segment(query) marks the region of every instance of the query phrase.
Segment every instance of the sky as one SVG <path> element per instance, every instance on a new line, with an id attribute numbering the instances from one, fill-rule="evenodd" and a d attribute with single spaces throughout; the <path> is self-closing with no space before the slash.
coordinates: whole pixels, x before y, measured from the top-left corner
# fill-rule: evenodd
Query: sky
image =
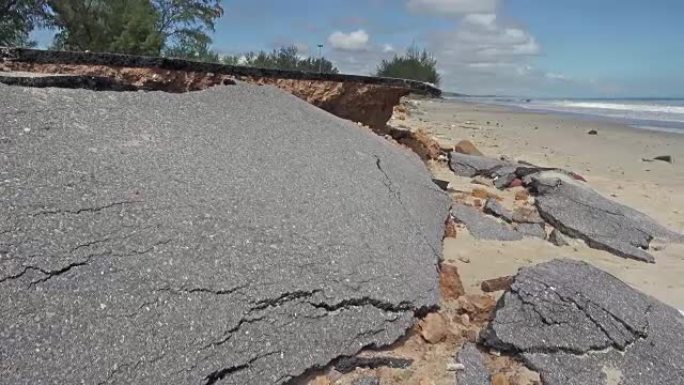
<path id="1" fill-rule="evenodd" d="M 216 24 L 213 48 L 223 54 L 239 54 L 246 51 L 276 48 L 283 45 L 296 45 L 303 55 L 318 56 L 318 45 L 323 44 L 322 54 L 333 61 L 343 73 L 370 75 L 381 60 L 402 52 L 412 44 L 428 49 L 438 59 L 442 90 L 472 94 L 488 94 L 542 97 L 684 97 L 684 0 L 305 0 L 223 0 L 225 14 Z"/>

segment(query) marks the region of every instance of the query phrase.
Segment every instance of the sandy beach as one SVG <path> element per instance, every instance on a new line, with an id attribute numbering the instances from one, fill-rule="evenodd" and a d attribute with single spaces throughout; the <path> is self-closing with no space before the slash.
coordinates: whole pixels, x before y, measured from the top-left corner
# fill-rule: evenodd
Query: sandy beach
<path id="1" fill-rule="evenodd" d="M 421 100 L 413 103 L 417 108 L 403 120 L 390 121 L 391 125 L 408 127 L 414 130 L 423 129 L 442 142 L 456 142 L 463 139 L 469 140 L 486 155 L 493 157 L 506 156 L 516 160 L 523 160 L 542 166 L 559 167 L 574 171 L 587 179 L 589 185 L 605 196 L 648 214 L 662 224 L 680 232 L 684 227 L 684 170 L 677 161 L 684 159 L 684 135 L 643 130 L 597 121 L 584 120 L 569 116 L 544 114 L 488 105 L 441 100 Z M 581 241 L 573 240 L 570 246 L 558 247 L 544 240 L 529 238 L 516 242 L 483 241 L 474 239 L 465 228 L 459 228 L 458 238 L 446 239 L 444 245 L 444 259 L 458 265 L 461 277 L 467 290 L 478 293 L 481 280 L 515 273 L 519 267 L 561 257 L 583 260 L 609 272 L 636 288 L 680 309 L 684 308 L 684 244 L 654 244 L 655 265 L 617 257 L 607 252 L 590 248 Z M 443 162 L 433 162 L 430 166 L 436 177 L 450 181 L 457 191 L 451 193 L 455 199 L 472 201 L 469 192 L 483 186 L 471 183 L 471 178 L 456 177 Z M 489 186 L 487 189 L 503 198 L 503 203 L 509 207 L 520 204 L 512 198 L 516 190 L 501 191 Z M 661 155 L 670 155 L 675 159 L 673 164 L 660 161 L 643 161 Z M 598 135 L 588 135 L 589 130 L 596 130 Z"/>

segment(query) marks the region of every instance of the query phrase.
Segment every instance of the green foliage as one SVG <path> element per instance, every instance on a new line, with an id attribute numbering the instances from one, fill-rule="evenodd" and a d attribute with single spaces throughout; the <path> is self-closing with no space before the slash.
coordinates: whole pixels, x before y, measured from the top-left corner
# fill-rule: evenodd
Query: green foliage
<path id="1" fill-rule="evenodd" d="M 117 0 L 113 1 L 109 0 L 111 4 L 118 4 L 120 8 L 123 2 L 129 5 L 114 11 L 121 16 L 114 17 L 114 25 L 121 26 L 120 33 L 115 35 L 113 40 L 109 48 L 109 51 L 133 54 L 143 54 L 158 55 L 163 44 L 163 37 L 153 27 L 154 24 L 158 17 L 149 3 L 145 0 Z"/>
<path id="2" fill-rule="evenodd" d="M 180 56 L 203 60 L 218 61 L 218 56 L 208 50 L 211 39 L 209 35 L 214 29 L 214 21 L 224 13 L 219 0 L 46 0 L 54 17 L 54 26 L 58 29 L 53 48 L 62 49 L 100 51 L 136 54 Z"/>
<path id="3" fill-rule="evenodd" d="M 45 0 L 0 0 L 0 46 L 32 46 L 36 43 L 29 40 L 29 33 L 37 26 L 42 25 L 49 20 L 48 8 Z"/>
<path id="4" fill-rule="evenodd" d="M 339 73 L 338 69 L 330 61 L 325 58 L 302 57 L 295 46 L 286 46 L 270 52 L 262 51 L 256 52 L 250 52 L 243 55 L 235 56 L 227 56 L 222 59 L 223 63 L 233 65 L 243 65 L 270 69 L 293 70 L 309 72 L 331 73 L 335 74 Z"/>
<path id="5" fill-rule="evenodd" d="M 220 0 L 0 0 L 0 45 L 29 44 L 27 38 L 30 31 L 40 22 L 49 20 L 51 26 L 58 30 L 52 48 L 81 51 L 109 52 L 144 55 L 158 55 L 202 61 L 276 69 L 329 73 L 339 72 L 332 62 L 324 58 L 302 57 L 294 45 L 270 51 L 249 52 L 243 55 L 221 57 L 217 52 L 210 49 L 211 41 L 209 33 L 213 31 L 215 20 L 224 14 Z"/>
<path id="6" fill-rule="evenodd" d="M 59 30 L 54 43 L 54 48 L 73 50 L 88 50 L 98 52 L 113 52 L 120 53 L 158 55 L 162 47 L 163 42 L 162 37 L 156 30 L 158 15 L 148 0 L 51 0 L 50 4 L 54 13 L 54 24 Z"/>
<path id="7" fill-rule="evenodd" d="M 221 0 L 150 0 L 158 15 L 156 26 L 157 31 L 161 34 L 165 44 L 165 55 L 178 57 L 178 56 L 198 59 L 205 58 L 213 60 L 215 53 L 209 52 L 208 47 L 211 42 L 209 33 L 214 31 L 215 20 L 223 15 L 223 9 L 221 5 Z"/>
<path id="8" fill-rule="evenodd" d="M 218 53 L 209 48 L 210 40 L 196 40 L 181 38 L 175 45 L 164 50 L 164 56 L 205 62 L 220 63 L 221 59 Z"/>
<path id="9" fill-rule="evenodd" d="M 440 77 L 437 71 L 437 62 L 435 58 L 425 50 L 420 51 L 417 47 L 413 46 L 409 48 L 404 56 L 395 55 L 391 60 L 383 60 L 377 69 L 376 76 L 409 79 L 426 82 L 439 85 Z"/>

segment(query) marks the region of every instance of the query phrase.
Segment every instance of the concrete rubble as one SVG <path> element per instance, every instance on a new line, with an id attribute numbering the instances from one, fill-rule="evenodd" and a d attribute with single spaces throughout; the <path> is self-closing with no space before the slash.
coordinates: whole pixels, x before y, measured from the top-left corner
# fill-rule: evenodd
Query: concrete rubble
<path id="1" fill-rule="evenodd" d="M 684 241 L 684 235 L 676 233 L 656 223 L 653 219 L 642 213 L 604 197 L 587 186 L 558 176 L 541 173 L 531 177 L 529 186 L 535 194 L 535 203 L 540 214 L 546 221 L 564 234 L 584 240 L 591 247 L 608 251 L 618 256 L 652 263 L 656 260 L 647 251 L 652 240 L 657 238 L 669 241 L 680 242 Z"/>
<path id="2" fill-rule="evenodd" d="M 505 208 L 495 199 L 489 198 L 485 203 L 483 208 L 483 212 L 500 218 L 509 223 L 513 223 L 513 213 L 509 210 Z"/>
<path id="3" fill-rule="evenodd" d="M 480 337 L 487 347 L 522 358 L 528 367 L 540 373 L 544 385 L 675 385 L 684 383 L 684 317 L 677 310 L 633 289 L 618 279 L 584 262 L 565 260 L 556 260 L 519 270 L 510 289 L 500 300 L 492 320 Z"/>
<path id="4" fill-rule="evenodd" d="M 541 238 L 542 239 L 546 239 L 547 235 L 543 225 L 532 223 L 519 223 L 515 225 L 514 229 L 524 235 L 524 236 Z"/>
<path id="5" fill-rule="evenodd" d="M 569 245 L 568 241 L 562 233 L 556 229 L 553 229 L 549 235 L 548 238 L 549 242 L 557 246 L 565 246 Z"/>
<path id="6" fill-rule="evenodd" d="M 483 176 L 493 178 L 496 187 L 505 188 L 514 180 L 521 180 L 523 185 L 532 193 L 537 211 L 532 211 L 526 208 L 519 208 L 512 212 L 493 199 L 486 200 L 483 211 L 515 226 L 511 230 L 502 224 L 477 214 L 477 210 L 460 208 L 451 211 L 455 218 L 466 224 L 476 238 L 499 240 L 516 240 L 509 230 L 525 235 L 545 239 L 547 236 L 543 226 L 545 221 L 557 229 L 551 241 L 562 245 L 564 241 L 559 239 L 558 232 L 571 237 L 584 240 L 590 247 L 605 250 L 618 256 L 652 263 L 656 260 L 647 251 L 652 240 L 657 239 L 672 242 L 684 242 L 684 235 L 667 229 L 644 214 L 602 196 L 583 182 L 584 178 L 572 172 L 560 169 L 538 167 L 524 162 L 514 163 L 510 161 L 451 152 L 449 166 L 456 175 L 467 177 Z M 527 190 L 518 190 L 515 199 L 527 202 L 530 198 Z M 506 182 L 497 184 L 501 179 Z"/>
<path id="7" fill-rule="evenodd" d="M 458 152 L 451 152 L 449 158 L 449 164 L 452 171 L 457 175 L 467 177 L 473 177 L 482 175 L 487 176 L 491 176 L 496 170 L 505 166 L 510 167 L 512 164 L 508 162 L 484 156 L 463 154 Z"/>
<path id="8" fill-rule="evenodd" d="M 517 241 L 523 238 L 522 234 L 511 229 L 505 224 L 497 221 L 496 219 L 487 216 L 475 208 L 458 203 L 454 203 L 452 207 L 451 213 L 455 220 L 464 224 L 472 235 L 478 239 L 505 241 Z"/>
<path id="9" fill-rule="evenodd" d="M 477 348 L 475 344 L 471 343 L 467 343 L 462 346 L 457 355 L 459 363 L 463 365 L 464 369 L 456 373 L 456 385 L 491 385 L 489 372 L 484 363 L 484 358 L 482 353 Z"/>

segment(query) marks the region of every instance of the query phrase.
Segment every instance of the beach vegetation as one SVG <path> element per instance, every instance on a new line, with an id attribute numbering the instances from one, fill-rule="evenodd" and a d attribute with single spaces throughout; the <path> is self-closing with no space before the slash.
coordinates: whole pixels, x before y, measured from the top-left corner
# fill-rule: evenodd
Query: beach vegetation
<path id="1" fill-rule="evenodd" d="M 393 58 L 382 60 L 376 71 L 376 76 L 398 78 L 409 79 L 426 82 L 438 85 L 440 81 L 440 76 L 437 70 L 437 62 L 433 55 L 424 49 L 420 50 L 416 45 L 409 47 L 404 55 L 399 55 L 395 54 Z"/>
<path id="2" fill-rule="evenodd" d="M 32 46 L 36 43 L 29 40 L 30 32 L 37 27 L 49 28 L 56 33 L 51 48 L 69 50 L 134 54 L 180 56 L 217 59 L 208 48 L 211 43 L 210 34 L 214 31 L 215 21 L 224 14 L 220 0 L 0 0 L 0 45 L 13 46 Z"/>
<path id="3" fill-rule="evenodd" d="M 48 22 L 50 14 L 48 5 L 46 0 L 0 0 L 0 46 L 24 46 L 28 47 L 35 46 L 36 42 L 31 40 L 29 35 L 32 30 L 37 27 L 42 26 Z"/>
<path id="4" fill-rule="evenodd" d="M 270 51 L 249 52 L 243 55 L 227 56 L 222 58 L 222 63 L 233 65 L 241 65 L 269 69 L 292 70 L 298 71 L 328 73 L 337 74 L 339 71 L 332 62 L 324 57 L 316 58 L 301 54 L 298 48 L 294 46 L 286 46 Z"/>
<path id="5" fill-rule="evenodd" d="M 53 43 L 53 48 L 67 50 L 122 53 L 131 54 L 158 54 L 163 46 L 162 36 L 155 27 L 159 16 L 148 0 L 116 0 L 87 2 L 80 0 L 56 0 L 50 2 L 52 8 L 54 25 L 58 30 Z"/>

